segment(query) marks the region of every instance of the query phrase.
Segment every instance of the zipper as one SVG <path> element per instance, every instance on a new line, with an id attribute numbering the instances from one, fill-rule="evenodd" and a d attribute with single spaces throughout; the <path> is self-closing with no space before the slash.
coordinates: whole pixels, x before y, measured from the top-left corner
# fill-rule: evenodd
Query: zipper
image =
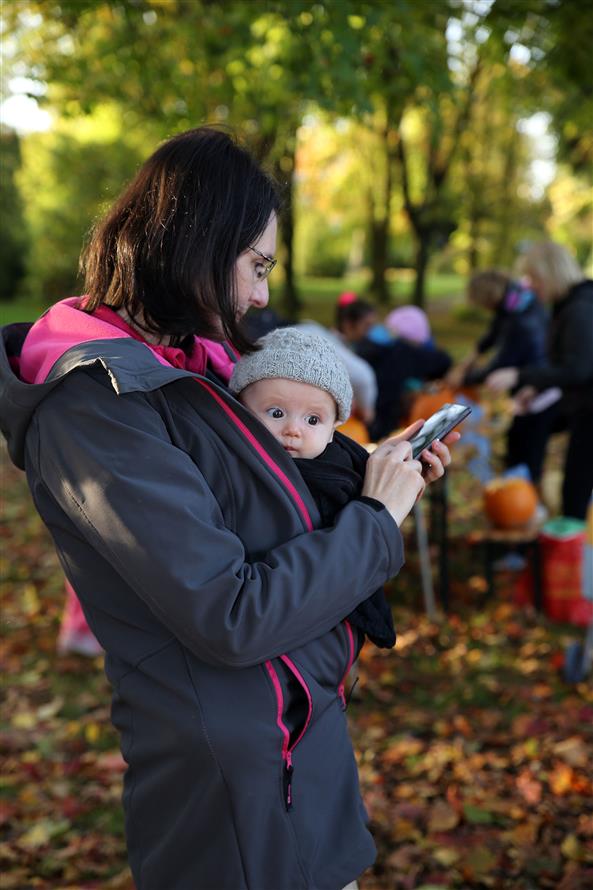
<path id="1" fill-rule="evenodd" d="M 354 661 L 354 653 L 355 649 L 354 642 L 354 636 L 350 622 L 346 619 L 344 619 L 343 624 L 345 628 L 349 647 L 349 652 L 346 670 L 338 687 L 337 693 L 343 710 L 346 710 L 347 704 L 345 693 L 345 684 Z"/>
<path id="2" fill-rule="evenodd" d="M 314 530 L 312 519 L 302 498 L 295 486 L 256 438 L 221 395 L 206 381 L 199 377 L 192 378 L 203 387 L 214 399 L 239 430 L 268 468 L 276 477 L 279 482 L 290 495 L 295 507 L 301 518 L 305 531 L 309 532 Z"/>
<path id="3" fill-rule="evenodd" d="M 313 706 L 311 693 L 304 679 L 293 661 L 287 655 L 281 655 L 280 659 L 297 680 L 306 694 L 308 705 L 308 711 L 303 727 L 294 742 L 290 745 L 290 732 L 283 719 L 284 699 L 282 688 L 277 672 L 271 661 L 266 661 L 265 665 L 271 680 L 276 695 L 277 707 L 276 722 L 282 733 L 283 737 L 281 751 L 283 766 L 283 781 L 284 801 L 287 812 L 292 808 L 293 800 L 293 752 L 302 739 L 309 726 L 312 715 Z"/>

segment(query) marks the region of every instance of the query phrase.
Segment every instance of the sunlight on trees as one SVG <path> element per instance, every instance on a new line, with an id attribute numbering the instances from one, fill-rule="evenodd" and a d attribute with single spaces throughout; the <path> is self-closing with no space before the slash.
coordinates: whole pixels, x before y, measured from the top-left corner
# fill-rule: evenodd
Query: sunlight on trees
<path id="1" fill-rule="evenodd" d="M 9 287 L 55 299 L 75 283 L 76 258 L 92 220 L 160 139 L 204 121 L 233 126 L 280 181 L 286 199 L 280 227 L 285 309 L 293 317 L 301 308 L 294 274 L 336 275 L 362 269 L 370 294 L 387 302 L 389 268 L 405 266 L 416 269 L 412 296 L 419 305 L 425 300 L 425 276 L 432 268 L 463 273 L 486 264 L 512 265 L 519 243 L 551 233 L 576 249 L 580 259 L 591 262 L 591 160 L 593 156 L 589 60 L 593 26 L 585 8 L 578 0 L 444 0 L 440 3 L 368 0 L 268 0 L 192 0 L 135 0 L 134 4 L 113 0 L 23 0 L 2 10 L 5 48 L 4 97 L 13 89 L 51 115 L 52 127 L 47 133 L 22 134 L 22 168 L 15 179 L 24 201 L 28 245 L 15 234 L 25 277 Z M 545 115 L 550 133 L 547 150 L 528 130 L 535 115 Z"/>

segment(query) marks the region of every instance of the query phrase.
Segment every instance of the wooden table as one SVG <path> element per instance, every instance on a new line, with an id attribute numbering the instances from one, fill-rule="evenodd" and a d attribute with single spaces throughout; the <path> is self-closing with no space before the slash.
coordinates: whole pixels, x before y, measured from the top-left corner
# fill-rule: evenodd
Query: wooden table
<path id="1" fill-rule="evenodd" d="M 487 592 L 490 597 L 494 591 L 494 582 L 493 561 L 502 551 L 515 550 L 522 551 L 530 560 L 533 577 L 534 591 L 534 606 L 540 612 L 543 605 L 543 596 L 539 534 L 542 526 L 532 523 L 520 528 L 507 530 L 493 528 L 479 529 L 472 531 L 468 536 L 469 543 L 481 546 L 483 550 L 485 577 L 487 584 Z"/>

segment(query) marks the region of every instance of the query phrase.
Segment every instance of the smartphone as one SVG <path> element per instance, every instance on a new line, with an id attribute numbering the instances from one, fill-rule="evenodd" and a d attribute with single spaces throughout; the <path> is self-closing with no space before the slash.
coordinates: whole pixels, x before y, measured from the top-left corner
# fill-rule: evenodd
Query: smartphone
<path id="1" fill-rule="evenodd" d="M 428 418 L 420 430 L 409 440 L 412 447 L 413 457 L 418 458 L 422 451 L 429 447 L 436 438 L 441 439 L 463 421 L 471 412 L 471 408 L 463 405 L 452 403 L 446 403 L 436 412 Z"/>

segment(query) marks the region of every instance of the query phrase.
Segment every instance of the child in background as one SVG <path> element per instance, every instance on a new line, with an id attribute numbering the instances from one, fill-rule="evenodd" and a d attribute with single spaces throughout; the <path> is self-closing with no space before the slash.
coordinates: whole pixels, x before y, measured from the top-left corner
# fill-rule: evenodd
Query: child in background
<path id="1" fill-rule="evenodd" d="M 352 399 L 352 389 L 347 371 L 334 348 L 327 340 L 292 327 L 274 330 L 258 341 L 260 350 L 241 358 L 235 366 L 228 386 L 237 397 L 264 425 L 294 459 L 318 506 L 323 527 L 332 525 L 336 514 L 348 501 L 361 496 L 362 483 L 368 454 L 363 447 L 341 434 L 334 435 L 337 426 L 349 418 Z M 391 648 L 396 643 L 391 610 L 385 598 L 383 589 L 379 589 L 348 616 L 350 622 L 371 639 L 378 647 Z"/>
<path id="2" fill-rule="evenodd" d="M 371 437 L 375 442 L 389 435 L 405 421 L 406 412 L 406 393 L 412 382 L 416 385 L 443 377 L 451 367 L 451 356 L 433 343 L 428 316 L 416 306 L 403 306 L 391 312 L 385 320 L 385 330 L 396 338 L 388 342 L 381 342 L 375 337 L 369 336 L 376 321 L 376 309 L 365 301 L 359 299 L 336 307 L 336 324 L 343 336 L 351 342 L 358 355 L 370 364 L 376 375 L 378 390 L 375 420 L 368 425 Z"/>
<path id="3" fill-rule="evenodd" d="M 426 313 L 418 307 L 413 305 L 404 305 L 393 310 L 385 317 L 385 326 L 394 338 L 402 338 L 417 345 L 428 346 L 434 346 L 434 341 Z"/>

